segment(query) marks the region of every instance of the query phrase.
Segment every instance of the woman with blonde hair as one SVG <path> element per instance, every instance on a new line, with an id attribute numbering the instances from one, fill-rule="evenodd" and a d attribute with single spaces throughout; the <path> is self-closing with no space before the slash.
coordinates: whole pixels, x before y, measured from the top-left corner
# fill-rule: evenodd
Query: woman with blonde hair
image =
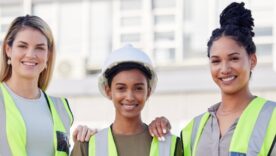
<path id="1" fill-rule="evenodd" d="M 59 156 L 65 156 L 69 154 L 69 139 L 70 128 L 73 122 L 73 115 L 68 104 L 68 101 L 64 98 L 59 98 L 50 96 L 45 93 L 51 78 L 54 66 L 55 50 L 55 44 L 52 33 L 47 23 L 37 16 L 26 15 L 18 17 L 12 22 L 3 41 L 0 62 L 0 127 L 0 155 L 11 156 L 11 155 L 22 156 L 52 155 Z M 84 134 L 90 135 L 87 129 Z"/>

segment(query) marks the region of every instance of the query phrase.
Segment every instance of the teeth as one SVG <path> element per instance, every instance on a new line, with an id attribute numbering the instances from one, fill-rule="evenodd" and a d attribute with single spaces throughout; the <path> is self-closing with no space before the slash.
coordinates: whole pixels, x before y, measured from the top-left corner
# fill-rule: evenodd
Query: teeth
<path id="1" fill-rule="evenodd" d="M 24 65 L 28 65 L 33 66 L 37 63 L 29 62 L 23 62 Z"/>
<path id="2" fill-rule="evenodd" d="M 123 104 L 123 107 L 127 109 L 133 109 L 137 106 L 134 104 L 129 105 L 127 104 Z"/>
<path id="3" fill-rule="evenodd" d="M 222 81 L 230 81 L 234 79 L 236 77 L 232 76 L 231 77 L 223 78 L 222 77 Z"/>

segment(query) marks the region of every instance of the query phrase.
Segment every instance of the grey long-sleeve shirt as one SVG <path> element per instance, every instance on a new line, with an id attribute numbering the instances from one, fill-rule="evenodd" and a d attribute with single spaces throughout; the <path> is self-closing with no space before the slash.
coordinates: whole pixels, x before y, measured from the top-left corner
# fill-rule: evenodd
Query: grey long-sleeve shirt
<path id="1" fill-rule="evenodd" d="M 201 156 L 205 155 L 212 156 L 229 156 L 229 151 L 231 140 L 232 137 L 235 129 L 238 122 L 238 120 L 237 120 L 233 123 L 225 134 L 224 136 L 220 137 L 220 131 L 219 127 L 218 120 L 215 114 L 220 104 L 216 104 L 208 109 L 208 110 L 211 115 L 206 124 L 203 131 L 197 147 L 196 156 Z M 276 146 L 275 144 L 271 153 L 271 156 L 276 156 Z"/>

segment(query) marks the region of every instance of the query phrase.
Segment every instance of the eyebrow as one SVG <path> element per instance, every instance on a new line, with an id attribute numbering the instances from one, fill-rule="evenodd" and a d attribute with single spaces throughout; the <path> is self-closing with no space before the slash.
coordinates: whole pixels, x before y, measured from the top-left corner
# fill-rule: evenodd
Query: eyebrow
<path id="1" fill-rule="evenodd" d="M 28 45 L 27 44 L 27 43 L 23 41 L 18 41 L 20 43 Z"/>
<path id="2" fill-rule="evenodd" d="M 235 52 L 230 54 L 227 56 L 239 55 L 241 54 L 237 52 Z"/>
<path id="3" fill-rule="evenodd" d="M 40 47 L 41 46 L 48 46 L 46 44 L 42 43 L 36 45 Z"/>
<path id="4" fill-rule="evenodd" d="M 120 83 L 116 83 L 115 85 L 127 85 L 123 83 L 118 82 Z M 146 85 L 143 83 L 135 83 L 137 84 L 133 84 L 137 86 L 138 85 Z"/>
<path id="5" fill-rule="evenodd" d="M 126 85 L 123 83 L 117 83 L 114 85 Z"/>
<path id="6" fill-rule="evenodd" d="M 35 46 L 48 46 L 44 43 L 40 43 Z M 22 44 L 28 45 L 28 43 L 23 41 L 17 41 Z"/>
<path id="7" fill-rule="evenodd" d="M 138 86 L 143 85 L 144 86 L 146 84 L 142 83 L 137 83 L 134 85 Z"/>
<path id="8" fill-rule="evenodd" d="M 239 55 L 241 54 L 237 52 L 232 52 L 234 53 L 228 54 L 228 56 Z M 220 56 L 214 55 L 209 58 L 218 58 Z"/>

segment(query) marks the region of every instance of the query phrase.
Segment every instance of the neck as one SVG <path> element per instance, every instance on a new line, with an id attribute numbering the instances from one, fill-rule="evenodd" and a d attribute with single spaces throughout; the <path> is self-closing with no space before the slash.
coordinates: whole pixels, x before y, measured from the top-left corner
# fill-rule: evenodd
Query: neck
<path id="1" fill-rule="evenodd" d="M 6 81 L 6 83 L 11 90 L 18 95 L 25 98 L 31 99 L 35 99 L 39 97 L 40 96 L 40 92 L 38 86 L 38 82 L 36 81 L 32 81 L 24 79 L 20 79 L 20 80 L 13 77 L 10 78 L 10 79 Z"/>
<path id="2" fill-rule="evenodd" d="M 221 105 L 220 106 L 218 112 L 220 111 L 222 114 L 223 112 L 227 114 L 228 112 L 229 114 L 236 113 L 240 113 L 247 107 L 250 102 L 254 97 L 250 92 L 249 89 L 244 89 L 246 90 L 233 94 L 223 94 L 222 97 Z"/>
<path id="3" fill-rule="evenodd" d="M 115 134 L 131 135 L 138 134 L 144 131 L 145 130 L 145 126 L 143 122 L 142 121 L 140 116 L 136 118 L 132 118 L 118 117 L 117 114 L 114 122 L 112 126 L 112 129 Z"/>

